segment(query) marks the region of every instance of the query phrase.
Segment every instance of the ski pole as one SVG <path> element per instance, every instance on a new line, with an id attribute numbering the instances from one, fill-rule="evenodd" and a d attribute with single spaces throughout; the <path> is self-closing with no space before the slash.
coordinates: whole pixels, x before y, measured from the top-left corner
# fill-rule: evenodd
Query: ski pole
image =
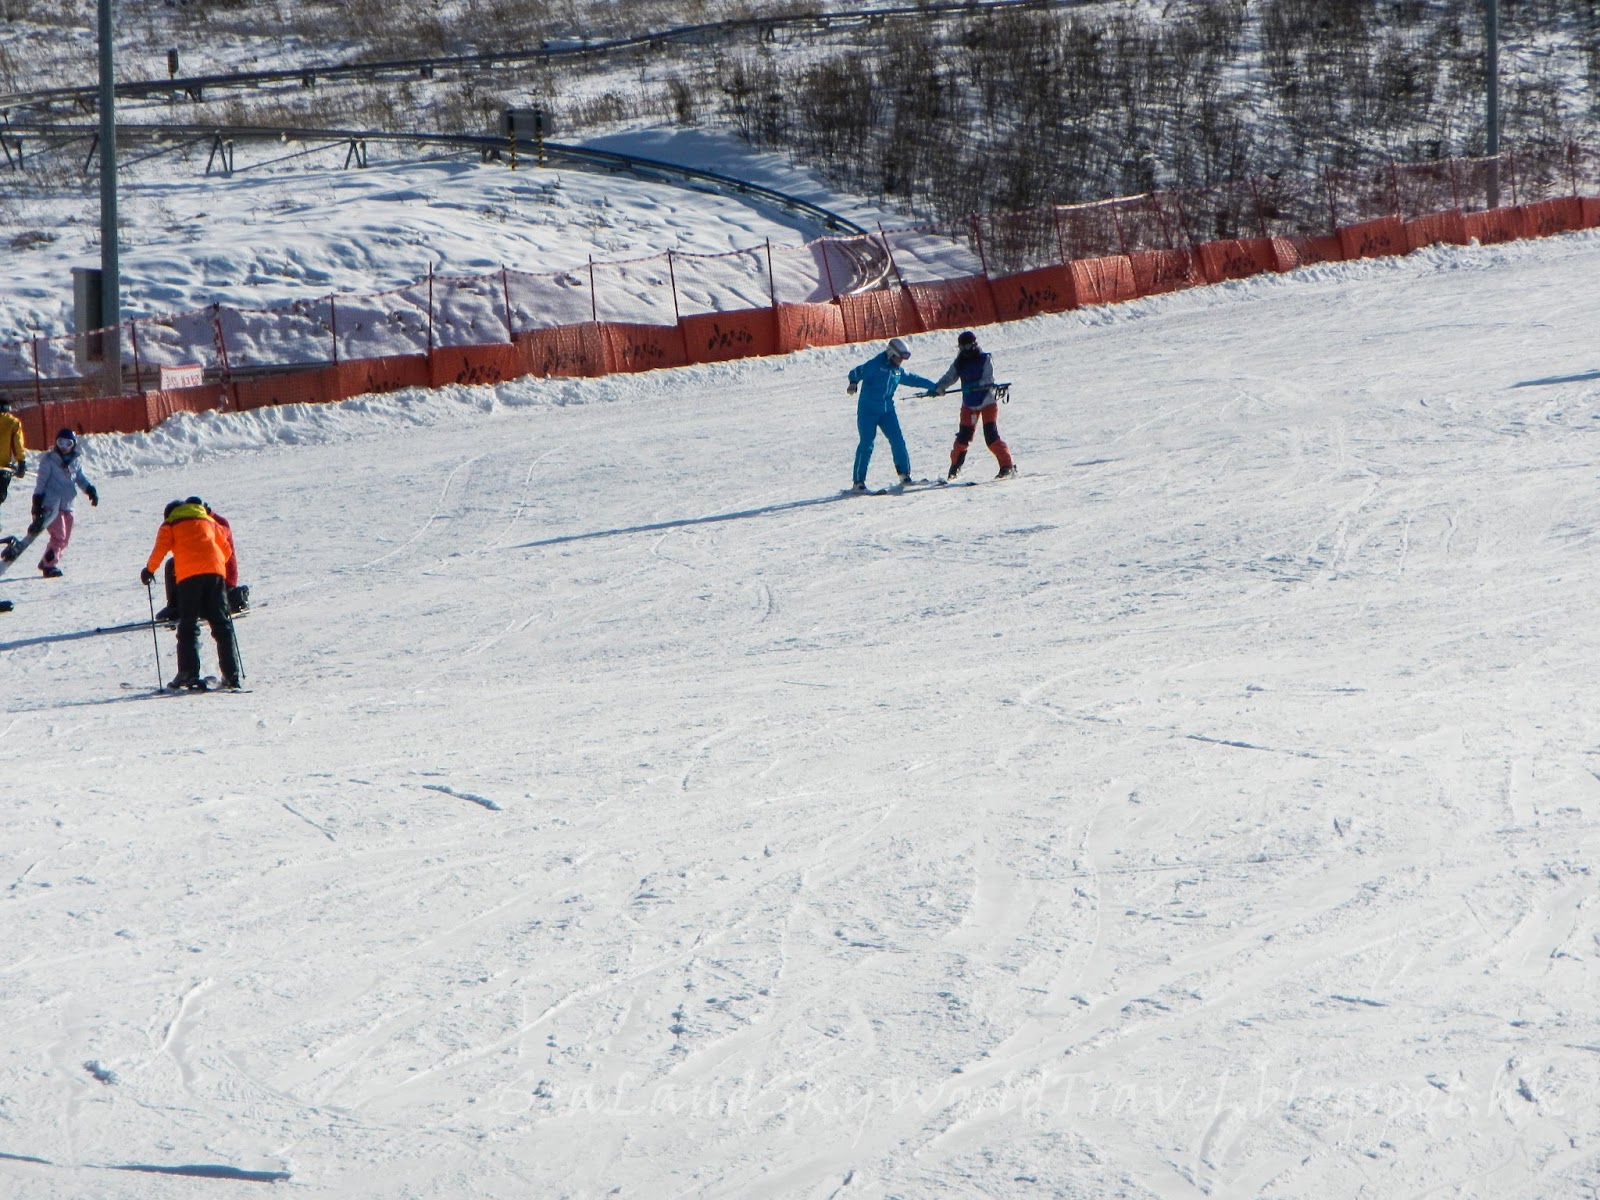
<path id="1" fill-rule="evenodd" d="M 147 599 L 149 603 L 150 623 L 158 677 L 158 689 L 164 687 L 162 676 L 162 670 L 160 666 L 159 642 L 156 630 L 156 621 L 153 600 L 153 592 L 151 583 L 147 581 Z"/>
<path id="2" fill-rule="evenodd" d="M 231 609 L 231 604 L 226 598 L 225 591 L 224 610 L 233 642 L 235 659 L 238 669 L 238 677 L 242 685 L 246 677 L 242 652 L 237 637 Z"/>

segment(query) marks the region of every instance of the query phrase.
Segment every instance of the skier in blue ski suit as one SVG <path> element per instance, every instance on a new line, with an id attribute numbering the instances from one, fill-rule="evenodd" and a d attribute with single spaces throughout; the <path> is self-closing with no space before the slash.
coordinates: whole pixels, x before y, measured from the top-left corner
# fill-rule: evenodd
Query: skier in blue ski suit
<path id="1" fill-rule="evenodd" d="M 853 490 L 864 491 L 867 472 L 874 447 L 877 431 L 881 428 L 889 442 L 894 465 L 902 484 L 910 482 L 909 456 L 894 404 L 894 391 L 902 384 L 920 386 L 926 393 L 934 389 L 934 382 L 902 369 L 902 365 L 910 355 L 910 349 L 902 339 L 894 337 L 880 354 L 849 371 L 848 394 L 856 394 L 860 388 L 857 415 L 859 441 L 853 468 Z"/>

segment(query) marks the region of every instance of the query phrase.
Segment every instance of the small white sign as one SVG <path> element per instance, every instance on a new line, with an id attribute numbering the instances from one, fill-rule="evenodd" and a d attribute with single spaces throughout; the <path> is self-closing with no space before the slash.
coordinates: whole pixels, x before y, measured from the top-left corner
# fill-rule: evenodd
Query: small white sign
<path id="1" fill-rule="evenodd" d="M 160 390 L 164 391 L 203 386 L 204 381 L 202 365 L 184 365 L 173 367 L 162 367 L 158 370 L 160 375 L 159 384 Z"/>

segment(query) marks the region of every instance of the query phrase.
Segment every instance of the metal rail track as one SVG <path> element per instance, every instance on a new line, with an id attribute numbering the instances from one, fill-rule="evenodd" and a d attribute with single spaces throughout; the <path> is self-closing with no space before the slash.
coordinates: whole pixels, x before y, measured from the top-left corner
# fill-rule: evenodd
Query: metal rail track
<path id="1" fill-rule="evenodd" d="M 542 148 L 531 139 L 511 139 L 488 135 L 429 132 L 397 132 L 298 126 L 258 126 L 209 123 L 117 124 L 118 144 L 195 143 L 211 139 L 213 144 L 235 142 L 314 142 L 363 148 L 370 142 L 473 150 L 486 157 L 508 151 L 512 147 L 532 161 Z M 688 184 L 748 197 L 800 214 L 831 232 L 851 236 L 865 236 L 869 231 L 847 218 L 810 201 L 767 186 L 712 171 L 614 151 L 545 141 L 541 151 L 547 160 L 622 172 L 677 184 Z M 45 123 L 11 123 L 5 130 L 14 141 L 30 138 L 63 144 L 98 139 L 98 126 Z M 347 155 L 347 161 L 364 162 L 364 149 L 361 155 Z"/>
<path id="2" fill-rule="evenodd" d="M 167 96 L 202 100 L 206 91 L 287 83 L 309 88 L 321 80 L 370 81 L 388 77 L 431 78 L 441 71 L 468 72 L 530 63 L 597 57 L 668 43 L 712 39 L 743 32 L 769 33 L 782 29 L 796 29 L 818 35 L 895 20 L 929 20 L 1012 11 L 1042 11 L 1093 4 L 1098 0 L 954 0 L 950 2 L 849 12 L 734 19 L 676 27 L 661 31 L 602 41 L 553 44 L 548 39 L 536 48 L 466 55 L 318 64 L 267 70 L 123 82 L 114 86 L 117 97 L 140 98 Z M 98 98 L 96 86 L 45 89 L 0 95 L 0 112 L 68 103 L 92 107 Z"/>

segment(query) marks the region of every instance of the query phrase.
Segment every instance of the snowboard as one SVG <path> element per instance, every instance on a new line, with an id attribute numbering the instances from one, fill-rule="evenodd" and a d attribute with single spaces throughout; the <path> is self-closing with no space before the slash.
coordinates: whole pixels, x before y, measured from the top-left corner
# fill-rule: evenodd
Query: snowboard
<path id="1" fill-rule="evenodd" d="M 21 537 L 9 537 L 2 539 L 10 543 L 0 553 L 0 575 L 4 575 L 46 529 L 55 518 L 59 510 L 51 509 L 46 511 L 42 523 L 30 524 L 28 531 Z"/>

